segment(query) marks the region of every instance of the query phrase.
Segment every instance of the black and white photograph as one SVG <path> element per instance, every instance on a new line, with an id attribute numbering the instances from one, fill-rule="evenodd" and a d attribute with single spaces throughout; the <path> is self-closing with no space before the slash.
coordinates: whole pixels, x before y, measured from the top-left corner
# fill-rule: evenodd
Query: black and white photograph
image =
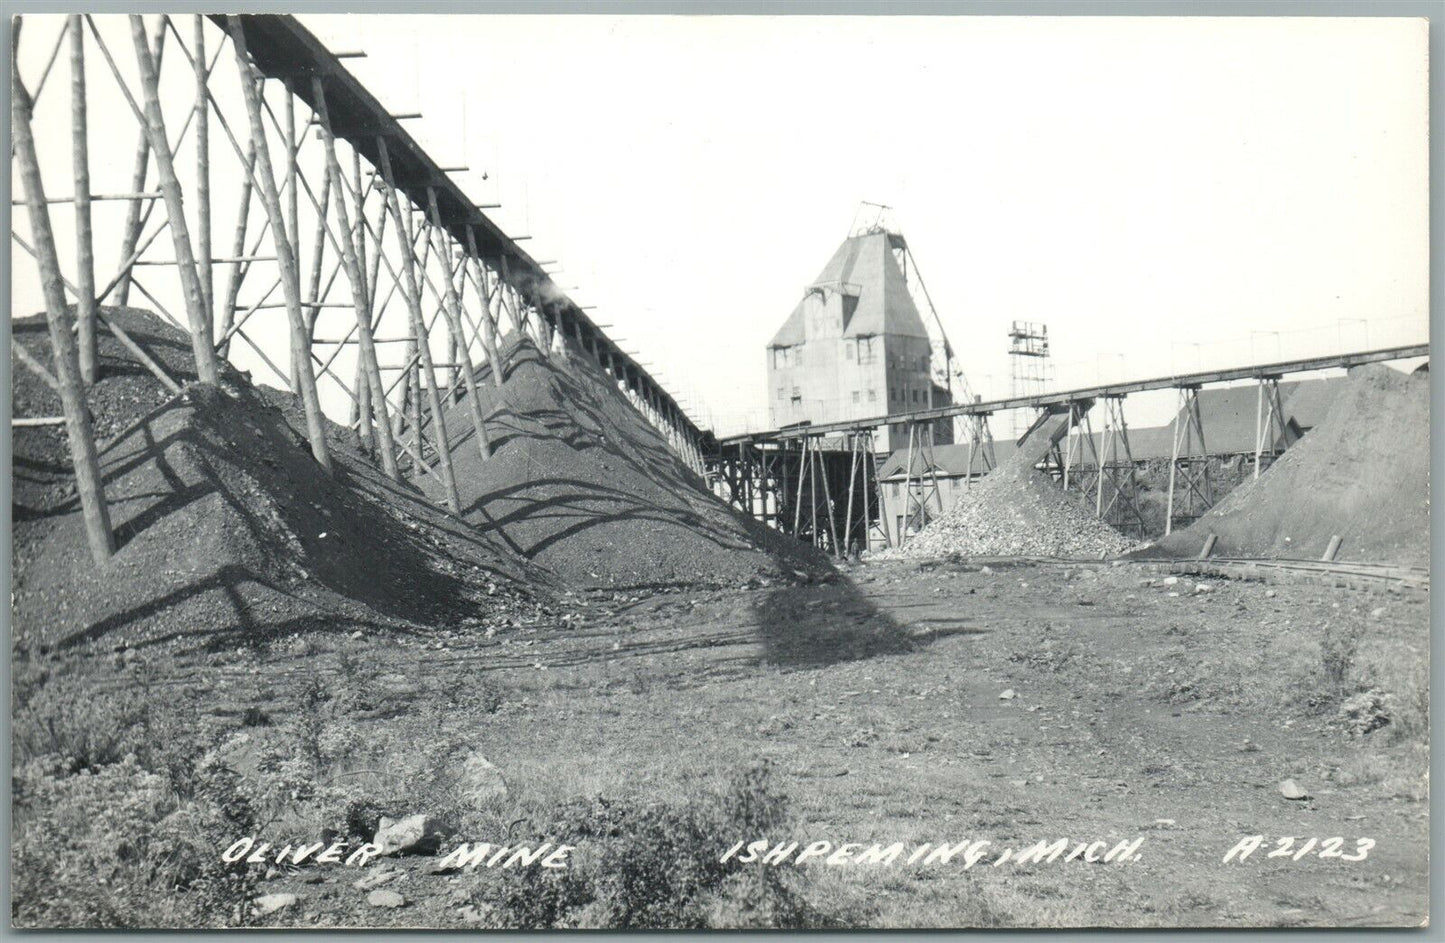
<path id="1" fill-rule="evenodd" d="M 9 918 L 12 929 L 567 930 L 1422 928 L 1430 925 L 1430 21 L 1385 4 L 1314 16 L 1310 4 L 1260 4 L 1259 15 L 1202 15 L 1199 3 L 1128 15 L 1127 4 L 992 4 L 988 12 L 868 14 L 837 6 L 456 10 L 434 13 L 81 11 L 10 4 L 10 688 Z"/>

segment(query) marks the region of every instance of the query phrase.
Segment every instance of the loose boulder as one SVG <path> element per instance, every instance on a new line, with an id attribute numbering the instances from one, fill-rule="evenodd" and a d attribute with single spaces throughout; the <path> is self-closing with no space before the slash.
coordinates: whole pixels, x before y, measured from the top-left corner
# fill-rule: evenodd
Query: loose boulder
<path id="1" fill-rule="evenodd" d="M 367 901 L 371 906 L 394 909 L 404 906 L 406 902 L 405 898 L 398 892 L 387 889 L 379 889 L 371 892 L 367 897 Z"/>
<path id="2" fill-rule="evenodd" d="M 434 852 L 439 845 L 442 837 L 439 826 L 431 817 L 418 813 L 399 820 L 382 817 L 373 841 L 379 848 L 379 855 L 384 856 L 403 854 L 428 854 Z"/>
<path id="3" fill-rule="evenodd" d="M 296 904 L 299 898 L 296 894 L 288 893 L 275 893 L 259 896 L 253 901 L 257 914 L 262 916 L 276 912 Z"/>

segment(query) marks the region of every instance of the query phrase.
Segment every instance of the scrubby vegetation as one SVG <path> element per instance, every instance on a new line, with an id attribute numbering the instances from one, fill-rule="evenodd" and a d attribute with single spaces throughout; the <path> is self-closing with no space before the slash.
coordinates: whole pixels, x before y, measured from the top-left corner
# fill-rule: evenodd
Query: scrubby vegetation
<path id="1" fill-rule="evenodd" d="M 724 789 L 704 792 L 682 803 L 598 797 L 572 800 L 542 813 L 543 821 L 530 823 L 537 834 L 568 837 L 582 852 L 569 869 L 484 872 L 471 902 L 496 927 L 535 929 L 567 927 L 633 929 L 777 928 L 840 926 L 839 921 L 813 909 L 798 892 L 801 874 L 756 865 L 746 872 L 718 860 L 719 836 L 768 834 L 784 824 L 787 809 L 766 765 L 758 765 L 735 777 Z"/>
<path id="2" fill-rule="evenodd" d="M 447 837 L 503 834 L 522 826 L 531 834 L 555 836 L 582 849 L 568 870 L 485 871 L 465 876 L 470 902 L 492 926 L 512 928 L 797 927 L 839 925 L 804 901 L 800 875 L 718 863 L 718 835 L 768 834 L 786 823 L 787 805 L 767 764 L 753 765 L 685 800 L 595 795 L 557 799 L 520 788 L 518 797 L 480 805 L 464 796 L 448 758 L 467 747 L 457 728 L 505 709 L 508 693 L 496 682 L 466 685 L 443 679 L 424 691 L 382 683 L 382 672 L 343 655 L 336 675 L 302 681 L 292 702 L 275 707 L 276 718 L 252 704 L 229 723 L 198 723 L 195 699 L 153 689 L 144 663 L 130 666 L 138 683 L 119 694 L 93 690 L 98 678 L 78 672 L 76 664 L 21 675 L 15 689 L 14 923 L 23 927 L 231 927 L 270 923 L 251 904 L 268 869 L 223 862 L 220 853 L 239 837 L 275 835 L 364 843 L 372 839 L 381 818 L 424 811 Z M 402 712 L 399 697 L 414 707 Z"/>
<path id="3" fill-rule="evenodd" d="M 161 708 L 144 683 L 122 694 L 91 691 L 82 675 L 42 672 L 15 675 L 12 870 L 13 923 L 22 927 L 206 927 L 247 925 L 256 875 L 221 863 L 216 849 L 256 827 L 256 809 L 236 774 L 209 754 L 180 712 Z"/>

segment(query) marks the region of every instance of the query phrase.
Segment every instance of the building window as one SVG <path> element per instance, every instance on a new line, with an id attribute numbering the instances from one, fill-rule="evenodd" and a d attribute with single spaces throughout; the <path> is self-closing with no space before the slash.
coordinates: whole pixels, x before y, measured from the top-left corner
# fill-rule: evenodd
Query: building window
<path id="1" fill-rule="evenodd" d="M 858 337 L 856 341 L 857 349 L 857 363 L 861 365 L 867 365 L 875 362 L 876 348 L 875 342 L 877 338 L 870 336 Z"/>
<path id="2" fill-rule="evenodd" d="M 852 391 L 852 402 L 856 404 L 860 403 L 860 392 L 855 390 L 856 391 Z"/>
<path id="3" fill-rule="evenodd" d="M 845 340 L 844 345 L 845 355 L 845 359 L 851 361 L 855 359 L 855 342 L 851 340 Z"/>
<path id="4" fill-rule="evenodd" d="M 794 404 L 801 404 L 802 400 L 800 387 L 794 387 L 792 390 L 792 394 L 791 399 Z"/>
<path id="5" fill-rule="evenodd" d="M 876 390 L 872 389 L 868 389 L 868 402 L 876 402 L 877 398 Z"/>
<path id="6" fill-rule="evenodd" d="M 901 485 L 897 482 L 892 482 L 891 487 L 892 495 L 896 498 L 901 495 Z"/>
<path id="7" fill-rule="evenodd" d="M 919 401 L 919 390 L 915 389 L 912 392 L 912 400 L 915 404 Z"/>

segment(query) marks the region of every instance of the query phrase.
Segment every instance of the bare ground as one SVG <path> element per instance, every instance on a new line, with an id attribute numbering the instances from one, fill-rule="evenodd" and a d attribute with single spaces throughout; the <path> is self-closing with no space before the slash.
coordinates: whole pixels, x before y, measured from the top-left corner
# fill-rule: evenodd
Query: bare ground
<path id="1" fill-rule="evenodd" d="M 789 806 L 787 824 L 764 835 L 716 833 L 709 854 L 746 839 L 908 844 L 988 839 L 994 852 L 1045 840 L 1116 841 L 1144 836 L 1138 860 L 1120 864 L 1074 862 L 876 867 L 790 864 L 800 894 L 816 911 L 853 926 L 1417 926 L 1427 919 L 1428 768 L 1428 596 L 1213 580 L 1203 593 L 1135 565 L 993 562 L 864 564 L 827 583 L 657 593 L 601 590 L 563 596 L 557 619 L 394 635 L 333 633 L 271 640 L 221 656 L 203 646 L 161 642 L 116 655 L 100 645 L 66 654 L 68 670 L 89 672 L 95 691 L 135 690 L 143 672 L 147 697 L 190 713 L 190 728 L 213 742 L 257 789 L 269 775 L 255 755 L 280 744 L 319 707 L 300 695 L 312 678 L 331 692 L 360 687 L 347 712 L 330 715 L 326 736 L 348 742 L 346 768 L 335 769 L 359 795 L 391 796 L 387 813 L 429 812 L 430 793 L 407 786 L 418 770 L 439 770 L 478 749 L 505 774 L 512 795 L 453 834 L 452 841 L 497 841 L 509 827 L 525 837 L 539 810 L 574 797 L 600 795 L 686 803 L 729 773 L 766 759 Z M 257 874 L 256 893 L 295 892 L 298 903 L 258 922 L 286 926 L 466 926 L 461 905 L 488 907 L 486 876 L 429 874 L 423 857 L 398 859 L 403 908 L 368 907 L 355 870 L 320 867 Z M 1361 691 L 1379 694 L 1386 725 L 1360 736 L 1341 723 L 1340 704 Z M 317 823 L 283 803 L 261 837 L 281 842 L 312 838 Z M 1363 861 L 1295 854 L 1310 837 L 1342 839 L 1346 855 L 1374 840 Z M 1261 834 L 1267 842 L 1244 863 L 1221 861 L 1237 840 Z M 1292 778 L 1311 798 L 1290 801 L 1278 787 Z M 1267 857 L 1289 835 L 1289 857 Z"/>

